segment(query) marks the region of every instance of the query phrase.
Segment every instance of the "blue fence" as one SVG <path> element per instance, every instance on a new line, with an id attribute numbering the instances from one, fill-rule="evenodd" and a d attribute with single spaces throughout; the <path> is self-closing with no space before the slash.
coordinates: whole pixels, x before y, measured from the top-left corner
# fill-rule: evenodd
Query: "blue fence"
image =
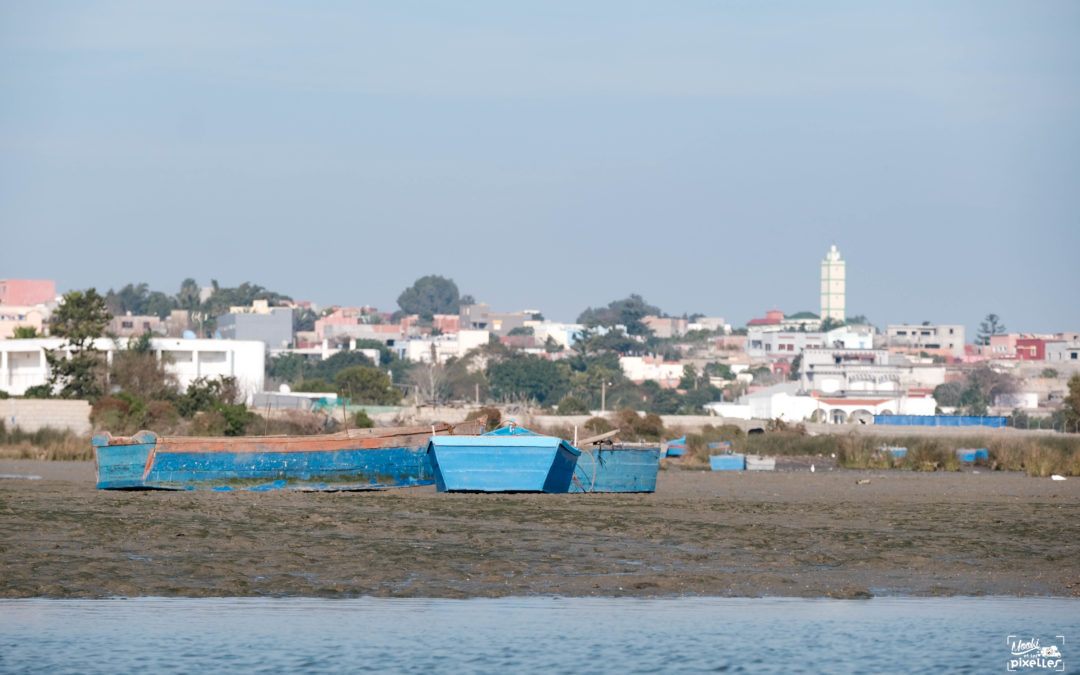
<path id="1" fill-rule="evenodd" d="M 874 425 L 919 426 L 935 426 L 946 427 L 979 426 L 993 428 L 1002 428 L 1006 426 L 1006 417 L 1001 416 L 983 417 L 976 416 L 916 415 L 874 415 Z"/>

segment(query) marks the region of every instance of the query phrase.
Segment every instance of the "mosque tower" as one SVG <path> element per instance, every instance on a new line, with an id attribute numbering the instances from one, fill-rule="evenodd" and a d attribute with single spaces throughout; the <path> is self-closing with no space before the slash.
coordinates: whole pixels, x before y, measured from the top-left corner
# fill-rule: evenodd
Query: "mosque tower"
<path id="1" fill-rule="evenodd" d="M 821 310 L 820 315 L 823 322 L 827 317 L 841 323 L 845 321 L 845 285 L 846 281 L 845 268 L 845 263 L 835 245 L 832 245 L 821 265 Z"/>

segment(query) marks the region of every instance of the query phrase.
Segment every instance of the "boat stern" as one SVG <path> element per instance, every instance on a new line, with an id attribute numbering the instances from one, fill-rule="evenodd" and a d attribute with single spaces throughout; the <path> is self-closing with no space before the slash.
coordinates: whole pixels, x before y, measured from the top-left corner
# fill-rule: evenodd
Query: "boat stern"
<path id="1" fill-rule="evenodd" d="M 130 437 L 113 437 L 107 433 L 95 435 L 92 439 L 97 477 L 97 489 L 134 489 L 147 487 L 145 480 L 153 464 L 157 438 L 153 432 L 144 431 Z"/>

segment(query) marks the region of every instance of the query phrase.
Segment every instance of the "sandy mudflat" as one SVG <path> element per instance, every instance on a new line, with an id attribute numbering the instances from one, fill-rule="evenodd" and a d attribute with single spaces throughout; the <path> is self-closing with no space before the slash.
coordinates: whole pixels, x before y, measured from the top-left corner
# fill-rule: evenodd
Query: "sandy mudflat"
<path id="1" fill-rule="evenodd" d="M 816 471 L 715 473 L 672 469 L 662 470 L 655 495 L 525 495 L 440 494 L 432 487 L 353 493 L 300 493 L 120 492 L 95 490 L 91 463 L 0 461 L 0 474 L 38 475 L 41 479 L 0 478 L 0 597 L 209 596 L 283 595 L 456 597 L 549 594 L 574 596 L 759 595 L 859 597 L 886 594 L 931 595 L 976 594 L 1080 596 L 1080 478 L 1059 482 L 1013 474 Z"/>

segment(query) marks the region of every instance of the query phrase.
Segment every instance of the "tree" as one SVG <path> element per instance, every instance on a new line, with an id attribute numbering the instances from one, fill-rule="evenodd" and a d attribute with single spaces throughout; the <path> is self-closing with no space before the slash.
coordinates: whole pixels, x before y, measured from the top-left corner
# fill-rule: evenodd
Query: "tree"
<path id="1" fill-rule="evenodd" d="M 844 321 L 837 320 L 832 317 L 825 317 L 822 321 L 819 330 L 822 332 L 827 332 L 845 325 Z"/>
<path id="2" fill-rule="evenodd" d="M 620 325 L 625 327 L 628 335 L 649 336 L 652 332 L 642 320 L 646 316 L 652 315 L 657 316 L 662 314 L 659 308 L 648 304 L 640 295 L 631 294 L 628 298 L 611 302 L 606 308 L 588 308 L 579 315 L 577 322 L 583 324 L 588 328 L 603 326 L 610 328 Z"/>
<path id="3" fill-rule="evenodd" d="M 641 350 L 642 346 L 641 344 L 624 333 L 619 329 L 612 329 L 603 334 L 599 334 L 590 338 L 588 344 L 588 351 L 592 352 L 605 351 L 618 354 L 624 354 Z"/>
<path id="4" fill-rule="evenodd" d="M 19 326 L 14 329 L 12 339 L 32 339 L 38 337 L 35 326 Z"/>
<path id="5" fill-rule="evenodd" d="M 522 401 L 534 400 L 541 405 L 559 400 L 568 388 L 568 383 L 564 375 L 552 361 L 530 355 L 524 357 L 514 358 L 501 363 L 490 365 L 488 371 L 488 379 L 496 397 Z"/>
<path id="6" fill-rule="evenodd" d="M 561 416 L 576 415 L 586 415 L 590 413 L 589 408 L 585 402 L 578 398 L 568 395 L 561 400 L 557 407 L 557 414 Z"/>
<path id="7" fill-rule="evenodd" d="M 1069 393 L 1063 401 L 1063 406 L 1060 412 L 1064 429 L 1067 430 L 1071 427 L 1075 431 L 1080 430 L 1080 374 L 1074 374 L 1068 381 L 1068 385 Z"/>
<path id="8" fill-rule="evenodd" d="M 341 371 L 334 378 L 334 383 L 338 390 L 355 403 L 365 403 L 377 405 L 393 405 L 399 402 L 402 397 L 400 390 L 394 388 L 389 375 L 376 368 L 364 366 L 355 366 Z"/>
<path id="9" fill-rule="evenodd" d="M 62 398 L 95 400 L 104 394 L 104 360 L 100 351 L 94 347 L 94 340 L 101 336 L 111 317 L 106 307 L 105 298 L 91 288 L 86 291 L 71 291 L 64 296 L 62 303 L 53 314 L 50 323 L 50 329 L 53 336 L 65 338 L 64 348 L 68 353 L 67 359 L 54 350 L 46 350 L 46 358 L 51 372 L 49 382 L 52 391 Z"/>
<path id="10" fill-rule="evenodd" d="M 313 331 L 315 322 L 320 317 L 309 307 L 304 307 L 294 312 L 294 332 L 307 331 Z"/>
<path id="11" fill-rule="evenodd" d="M 798 380 L 800 377 L 800 373 L 802 362 L 802 353 L 800 352 L 792 361 L 791 363 L 789 379 L 794 380 Z"/>
<path id="12" fill-rule="evenodd" d="M 403 291 L 397 300 L 399 307 L 407 314 L 416 314 L 430 320 L 434 314 L 455 314 L 459 312 L 460 300 L 459 291 L 453 280 L 436 275 L 428 275 L 416 280 L 413 285 Z"/>
<path id="13" fill-rule="evenodd" d="M 990 344 L 990 338 L 995 335 L 1003 334 L 1006 330 L 1005 325 L 1000 321 L 1000 317 L 993 313 L 991 313 L 986 316 L 984 321 L 980 323 L 979 329 L 976 340 L 976 344 L 985 346 Z"/>
<path id="14" fill-rule="evenodd" d="M 933 392 L 933 397 L 939 407 L 959 407 L 961 404 L 961 398 L 966 388 L 965 383 L 958 381 L 944 383 L 936 387 Z"/>
<path id="15" fill-rule="evenodd" d="M 447 383 L 446 368 L 435 360 L 431 362 L 419 363 L 412 368 L 409 373 L 409 380 L 414 385 L 414 389 L 418 403 L 437 405 L 445 400 L 448 388 Z M 434 344 L 431 351 L 435 351 Z"/>
<path id="16" fill-rule="evenodd" d="M 128 392 L 145 401 L 154 400 L 167 400 L 175 398 L 179 387 L 176 377 L 167 371 L 164 362 L 158 358 L 152 349 L 150 332 L 146 332 L 141 336 L 129 338 L 126 349 L 117 349 L 114 354 L 109 374 L 110 384 L 121 391 Z"/>
<path id="17" fill-rule="evenodd" d="M 705 374 L 712 376 L 720 377 L 726 380 L 730 380 L 734 379 L 734 375 L 730 368 L 727 364 L 716 362 L 705 364 L 704 370 Z"/>

